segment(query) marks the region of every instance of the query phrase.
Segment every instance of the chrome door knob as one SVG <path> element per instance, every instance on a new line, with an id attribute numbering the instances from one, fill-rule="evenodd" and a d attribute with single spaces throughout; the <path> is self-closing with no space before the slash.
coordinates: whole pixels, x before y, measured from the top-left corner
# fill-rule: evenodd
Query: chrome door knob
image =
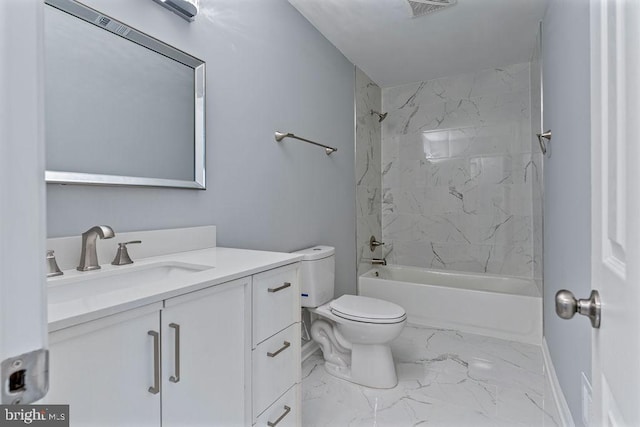
<path id="1" fill-rule="evenodd" d="M 589 299 L 581 299 L 577 300 L 571 291 L 565 290 L 561 290 L 556 293 L 555 300 L 557 315 L 564 319 L 570 319 L 577 313 L 589 317 L 593 328 L 599 328 L 601 320 L 601 304 L 599 294 L 596 290 L 592 290 Z"/>

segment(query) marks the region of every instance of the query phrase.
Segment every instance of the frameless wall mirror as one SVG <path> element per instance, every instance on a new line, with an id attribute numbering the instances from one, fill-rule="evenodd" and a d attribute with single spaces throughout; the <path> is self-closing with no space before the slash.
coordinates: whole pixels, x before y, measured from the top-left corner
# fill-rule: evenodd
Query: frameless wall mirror
<path id="1" fill-rule="evenodd" d="M 45 0 L 45 67 L 46 182 L 53 183 L 107 185 L 156 186 L 198 189 L 205 189 L 205 63 L 198 59 L 77 2 L 72 0 Z"/>

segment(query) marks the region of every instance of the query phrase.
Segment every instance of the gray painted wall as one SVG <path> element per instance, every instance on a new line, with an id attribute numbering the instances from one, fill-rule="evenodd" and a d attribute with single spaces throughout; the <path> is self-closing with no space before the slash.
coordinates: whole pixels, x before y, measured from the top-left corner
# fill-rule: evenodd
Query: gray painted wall
<path id="1" fill-rule="evenodd" d="M 590 291 L 590 121 L 589 2 L 578 0 L 551 0 L 543 23 L 544 127 L 554 132 L 544 167 L 544 320 L 544 333 L 558 378 L 577 426 L 583 425 L 581 414 L 581 371 L 590 377 L 591 363 L 591 328 L 589 322 L 582 318 L 565 321 L 555 315 L 554 296 L 558 290 L 564 288 L 571 290 L 579 298 L 586 298 Z"/>
<path id="2" fill-rule="evenodd" d="M 111 0 L 85 0 L 86 4 L 207 62 L 207 191 L 47 185 L 48 237 L 78 235 L 92 225 L 103 223 L 111 225 L 117 232 L 215 224 L 218 228 L 218 245 L 289 252 L 316 244 L 336 246 L 336 294 L 356 292 L 354 132 L 354 69 L 352 64 L 322 36 L 285 0 L 200 0 L 201 11 L 195 22 L 190 24 L 151 1 Z M 292 140 L 277 144 L 272 137 L 275 130 L 287 131 L 337 147 L 339 151 L 328 157 L 322 149 Z"/>

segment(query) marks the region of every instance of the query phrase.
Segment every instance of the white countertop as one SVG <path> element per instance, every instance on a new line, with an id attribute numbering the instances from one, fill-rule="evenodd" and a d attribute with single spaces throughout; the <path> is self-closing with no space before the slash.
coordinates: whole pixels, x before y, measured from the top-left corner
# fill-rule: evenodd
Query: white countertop
<path id="1" fill-rule="evenodd" d="M 170 261 L 201 265 L 212 268 L 192 273 L 179 279 L 169 279 L 157 281 L 151 284 L 116 290 L 112 292 L 102 292 L 96 296 L 81 296 L 58 304 L 48 303 L 48 323 L 50 332 L 161 301 L 180 295 L 223 283 L 296 262 L 302 260 L 302 255 L 285 253 L 226 248 L 212 248 L 152 257 L 136 260 L 134 264 L 126 266 L 115 266 L 103 263 L 101 270 L 86 272 L 71 270 L 64 271 L 65 275 L 47 279 L 49 290 L 66 280 L 76 277 L 81 278 L 116 270 L 121 271 L 132 267 Z"/>

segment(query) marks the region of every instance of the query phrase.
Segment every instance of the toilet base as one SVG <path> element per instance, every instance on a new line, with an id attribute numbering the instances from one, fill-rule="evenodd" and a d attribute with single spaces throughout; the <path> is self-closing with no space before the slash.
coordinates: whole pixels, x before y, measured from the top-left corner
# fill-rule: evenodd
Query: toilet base
<path id="1" fill-rule="evenodd" d="M 352 375 L 353 381 L 370 387 L 379 388 L 392 388 L 396 386 L 398 382 L 395 366 L 389 345 L 365 345 L 353 344 L 352 351 Z"/>
<path id="2" fill-rule="evenodd" d="M 329 362 L 325 362 L 325 370 L 330 374 L 336 377 L 364 386 L 374 388 L 386 389 L 395 387 L 398 383 L 396 371 L 391 352 L 390 347 L 386 345 L 362 345 L 354 344 L 351 353 L 351 365 L 347 366 L 342 366 Z"/>

